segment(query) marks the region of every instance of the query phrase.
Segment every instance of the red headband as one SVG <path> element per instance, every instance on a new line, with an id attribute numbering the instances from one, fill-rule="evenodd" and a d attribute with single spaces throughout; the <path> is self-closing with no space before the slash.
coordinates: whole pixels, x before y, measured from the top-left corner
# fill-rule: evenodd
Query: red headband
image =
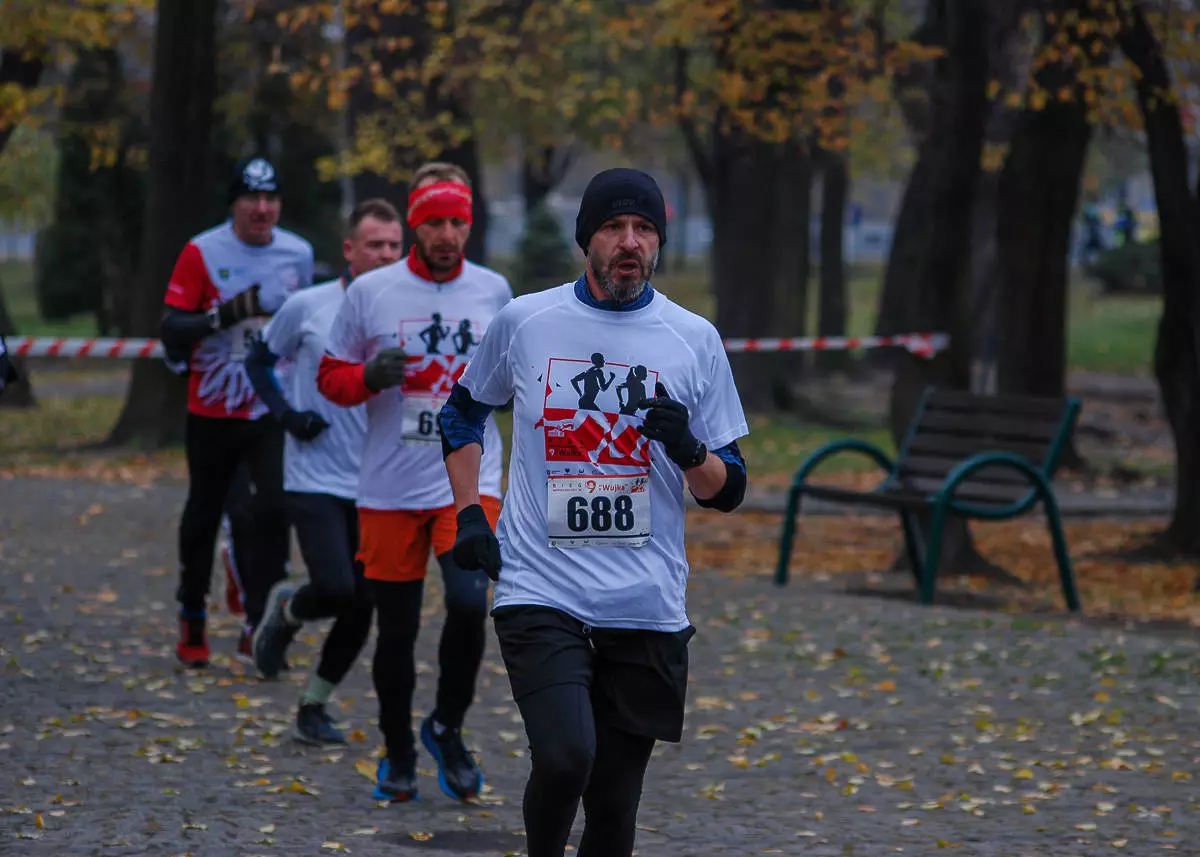
<path id="1" fill-rule="evenodd" d="M 444 181 L 422 187 L 411 192 L 409 198 L 407 217 L 408 225 L 414 228 L 431 219 L 450 218 L 459 219 L 471 224 L 472 196 L 470 188 L 458 182 Z"/>

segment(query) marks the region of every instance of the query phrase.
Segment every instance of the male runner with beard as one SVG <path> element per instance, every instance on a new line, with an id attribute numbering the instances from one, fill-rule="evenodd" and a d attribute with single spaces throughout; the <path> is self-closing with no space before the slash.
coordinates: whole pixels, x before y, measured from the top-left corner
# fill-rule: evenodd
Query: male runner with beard
<path id="1" fill-rule="evenodd" d="M 643 778 L 656 741 L 679 742 L 682 733 L 691 625 L 686 614 L 685 486 L 701 506 L 731 512 L 743 499 L 747 472 L 736 442 L 748 430 L 721 337 L 709 322 L 674 303 L 649 285 L 666 235 L 665 202 L 653 178 L 639 171 L 618 168 L 597 174 L 583 193 L 575 237 L 587 256 L 586 272 L 574 283 L 516 299 L 496 316 L 440 415 L 446 463 L 459 513 L 454 559 L 463 568 L 483 569 L 497 583 L 493 614 L 501 651 L 529 741 L 532 766 L 523 805 L 529 857 L 562 857 L 581 800 L 586 815 L 578 857 L 629 857 L 633 849 Z M 480 504 L 480 460 L 496 453 L 483 428 L 490 411 L 515 396 L 510 480 L 496 538 Z M 621 389 L 632 396 L 643 384 L 656 394 L 628 406 Z M 627 382 L 611 390 L 612 378 L 623 375 Z"/>
<path id="2" fill-rule="evenodd" d="M 439 674 L 435 709 L 420 725 L 421 740 L 437 763 L 441 789 L 451 797 L 464 800 L 478 794 L 484 779 L 460 732 L 471 701 L 484 648 L 488 582 L 484 576 L 458 568 L 451 556 L 455 533 L 453 496 L 442 459 L 436 415 L 478 345 L 461 337 L 457 347 L 450 333 L 457 329 L 482 332 L 513 295 L 508 283 L 500 274 L 463 259 L 471 224 L 471 191 L 465 171 L 448 163 L 428 163 L 415 172 L 406 216 L 414 238 L 411 253 L 399 263 L 362 275 L 350 286 L 332 327 L 318 382 L 323 395 L 346 407 L 366 402 L 367 427 L 357 499 L 361 539 L 359 553 L 375 600 L 378 634 L 372 670 L 387 753 L 379 765 L 375 795 L 379 799 L 406 801 L 418 796 L 411 706 L 415 680 L 414 647 L 419 627 L 424 581 L 431 547 L 443 574 L 446 616 L 439 648 Z M 496 521 L 500 504 L 501 441 L 495 421 L 488 421 L 489 454 L 483 463 L 481 507 L 486 520 Z"/>

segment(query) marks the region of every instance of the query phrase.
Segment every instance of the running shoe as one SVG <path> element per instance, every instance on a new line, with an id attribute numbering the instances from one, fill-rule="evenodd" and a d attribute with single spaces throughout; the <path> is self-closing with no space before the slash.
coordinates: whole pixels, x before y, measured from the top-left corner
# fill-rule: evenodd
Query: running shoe
<path id="1" fill-rule="evenodd" d="M 343 732 L 336 727 L 334 720 L 327 712 L 324 705 L 319 703 L 303 703 L 298 708 L 295 727 L 297 740 L 307 744 L 316 745 L 346 744 L 347 740 Z"/>
<path id="2" fill-rule="evenodd" d="M 432 715 L 421 722 L 421 741 L 437 763 L 439 784 L 445 794 L 456 800 L 464 801 L 478 796 L 484 784 L 484 778 L 472 755 L 463 742 L 460 729 L 444 728 L 440 736 L 434 733 Z"/>
<path id="3" fill-rule="evenodd" d="M 419 796 L 415 768 L 415 762 L 393 761 L 386 757 L 380 759 L 377 770 L 377 780 L 373 796 L 377 800 L 384 800 L 395 803 L 417 800 Z"/>
<path id="4" fill-rule="evenodd" d="M 202 612 L 188 616 L 181 612 L 179 616 L 179 639 L 177 643 L 177 658 L 185 667 L 196 668 L 208 666 L 210 659 L 210 651 L 207 639 L 206 628 L 206 614 Z"/>
<path id="5" fill-rule="evenodd" d="M 264 678 L 271 680 L 276 679 L 283 667 L 287 648 L 302 625 L 287 622 L 284 612 L 285 606 L 296 590 L 296 585 L 286 580 L 276 583 L 270 592 L 262 620 L 254 631 L 252 642 L 252 652 L 255 665 Z"/>

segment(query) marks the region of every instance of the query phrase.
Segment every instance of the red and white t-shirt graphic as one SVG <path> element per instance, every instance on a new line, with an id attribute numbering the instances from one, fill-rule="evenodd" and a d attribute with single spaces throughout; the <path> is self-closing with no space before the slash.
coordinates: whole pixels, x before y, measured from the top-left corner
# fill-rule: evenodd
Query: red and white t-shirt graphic
<path id="1" fill-rule="evenodd" d="M 638 431 L 645 415 L 638 407 L 655 385 L 659 373 L 642 365 L 609 363 L 597 352 L 589 360 L 550 358 L 546 372 L 543 415 L 537 426 L 543 428 L 548 485 L 548 523 L 551 546 L 574 547 L 593 545 L 644 545 L 650 534 L 649 478 L 651 466 L 649 441 Z"/>
<path id="2" fill-rule="evenodd" d="M 403 319 L 400 325 L 400 346 L 406 354 L 405 378 L 400 390 L 403 396 L 402 436 L 405 441 L 441 442 L 436 416 L 469 362 L 470 355 L 478 343 L 479 325 L 468 319 L 445 318 L 439 313 L 434 313 L 428 319 Z"/>
<path id="3" fill-rule="evenodd" d="M 638 430 L 645 414 L 637 407 L 654 389 L 659 373 L 646 367 L 604 362 L 603 355 L 597 354 L 590 360 L 551 358 L 547 367 L 542 425 L 545 430 L 546 461 L 549 466 L 571 463 L 630 467 L 648 470 L 650 466 L 648 441 Z"/>

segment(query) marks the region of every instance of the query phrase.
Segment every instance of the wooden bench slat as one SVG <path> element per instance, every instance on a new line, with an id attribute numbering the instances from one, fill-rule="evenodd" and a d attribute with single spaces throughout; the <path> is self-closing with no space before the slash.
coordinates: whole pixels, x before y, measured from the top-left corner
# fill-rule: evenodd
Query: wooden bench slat
<path id="1" fill-rule="evenodd" d="M 965 460 L 961 457 L 916 456 L 910 455 L 901 460 L 899 470 L 901 477 L 912 475 L 943 479 Z M 967 482 L 976 482 L 1005 485 L 1016 485 L 1029 487 L 1030 481 L 1028 477 L 1013 468 L 996 465 L 985 467 L 976 471 L 968 477 Z"/>
<path id="2" fill-rule="evenodd" d="M 1023 419 L 1014 417 L 1002 417 L 984 413 L 928 411 L 921 414 L 915 434 L 947 434 L 980 439 L 980 450 L 988 449 L 987 442 L 993 438 L 1050 443 L 1060 431 L 1061 420 L 1047 421 L 1040 418 Z"/>
<path id="3" fill-rule="evenodd" d="M 1023 456 L 1036 466 L 1042 463 L 1049 449 L 1049 444 L 1008 438 L 991 438 L 982 443 L 979 438 L 940 433 L 927 432 L 917 434 L 909 444 L 908 453 L 922 455 L 928 454 L 952 457 L 959 461 L 981 452 L 1006 452 Z"/>
<path id="4" fill-rule="evenodd" d="M 1066 401 L 1050 397 L 1004 395 L 986 396 L 962 391 L 946 390 L 937 390 L 926 399 L 925 405 L 928 410 L 949 410 L 998 415 L 1028 416 L 1048 420 L 1061 421 L 1066 409 Z"/>
<path id="5" fill-rule="evenodd" d="M 1024 497 L 1031 489 L 1025 486 L 984 483 L 969 479 L 960 484 L 955 490 L 954 497 L 967 501 L 982 501 L 1000 504 L 1011 503 Z M 887 491 L 895 491 L 899 493 L 916 492 L 931 495 L 941 490 L 945 480 L 940 478 L 921 476 L 908 476 L 898 480 L 893 480 L 889 485 Z"/>

